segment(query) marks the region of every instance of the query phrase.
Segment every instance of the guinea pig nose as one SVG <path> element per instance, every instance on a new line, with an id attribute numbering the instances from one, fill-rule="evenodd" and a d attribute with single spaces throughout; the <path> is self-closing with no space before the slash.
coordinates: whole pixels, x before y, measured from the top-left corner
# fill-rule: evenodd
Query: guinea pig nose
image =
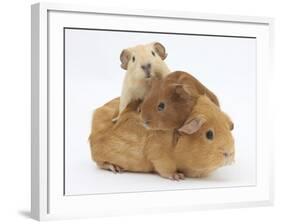
<path id="1" fill-rule="evenodd" d="M 149 72 L 151 68 L 151 64 L 149 62 L 148 64 L 142 65 L 141 64 L 141 68 L 146 72 Z"/>
<path id="2" fill-rule="evenodd" d="M 148 129 L 149 127 L 149 123 L 151 123 L 147 120 L 144 120 L 143 122 L 143 126 Z"/>
<path id="3" fill-rule="evenodd" d="M 225 152 L 222 154 L 226 157 L 228 157 L 229 154 L 226 152 Z"/>

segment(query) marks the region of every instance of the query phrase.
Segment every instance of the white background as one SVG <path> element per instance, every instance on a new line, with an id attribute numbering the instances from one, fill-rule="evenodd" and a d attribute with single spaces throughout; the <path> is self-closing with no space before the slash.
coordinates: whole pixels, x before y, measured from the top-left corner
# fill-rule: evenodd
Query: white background
<path id="1" fill-rule="evenodd" d="M 1 4 L 1 16 L 0 55 L 1 59 L 0 86 L 0 100 L 1 104 L 0 117 L 0 138 L 2 154 L 0 164 L 1 179 L 0 192 L 1 199 L 0 206 L 0 217 L 1 223 L 33 223 L 34 221 L 29 219 L 30 195 L 30 77 L 30 5 L 33 1 L 11 0 Z M 174 0 L 169 2 L 144 0 L 140 1 L 119 0 L 121 1 L 107 0 L 94 2 L 90 0 L 80 0 L 79 4 L 96 4 L 101 6 L 129 8 L 176 10 L 234 14 L 264 16 L 273 16 L 277 18 L 276 23 L 275 62 L 280 62 L 280 50 L 281 26 L 280 22 L 281 16 L 278 1 L 270 0 L 255 1 L 235 0 L 226 1 L 220 0 L 207 1 L 199 0 L 194 1 Z M 281 180 L 279 173 L 281 167 L 280 162 L 276 159 L 275 167 L 276 173 L 276 180 L 275 184 L 276 192 L 276 202 L 274 207 L 207 211 L 167 214 L 158 214 L 146 216 L 109 218 L 94 220 L 79 220 L 79 223 L 148 223 L 157 222 L 165 223 L 178 222 L 201 223 L 238 223 L 242 222 L 261 223 L 280 223 L 281 196 L 280 198 Z M 280 144 L 276 139 L 278 139 L 279 127 L 275 125 L 275 158 L 280 158 Z M 280 100 L 276 97 L 276 107 L 271 111 L 276 119 L 276 124 L 280 123 Z M 280 94 L 280 76 L 276 75 L 274 85 L 276 96 Z M 275 74 L 281 74 L 277 63 Z M 57 223 L 78 223 L 74 220 Z"/>
<path id="2" fill-rule="evenodd" d="M 73 195 L 118 192 L 150 191 L 218 187 L 245 186 L 255 185 L 256 181 L 256 68 L 256 40 L 252 38 L 240 38 L 200 36 L 141 33 L 67 29 L 65 33 L 65 103 L 66 107 L 65 118 L 66 124 L 65 128 L 66 182 L 66 195 Z M 87 140 L 89 133 L 93 109 L 99 107 L 120 94 L 125 71 L 120 68 L 119 56 L 122 49 L 139 44 L 149 43 L 155 41 L 159 41 L 165 46 L 169 56 L 165 61 L 172 71 L 181 70 L 190 72 L 218 96 L 223 110 L 228 113 L 235 123 L 234 135 L 236 147 L 236 163 L 231 166 L 221 168 L 210 176 L 206 178 L 194 179 L 188 178 L 180 182 L 175 182 L 161 178 L 155 175 L 143 174 L 125 173 L 118 175 L 97 168 L 91 160 L 89 146 Z"/>

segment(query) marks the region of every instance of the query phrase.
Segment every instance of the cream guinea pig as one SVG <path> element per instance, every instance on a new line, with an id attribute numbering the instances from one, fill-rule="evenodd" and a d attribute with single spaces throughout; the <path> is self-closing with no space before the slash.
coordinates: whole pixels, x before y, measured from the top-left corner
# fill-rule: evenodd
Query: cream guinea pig
<path id="1" fill-rule="evenodd" d="M 170 71 L 168 67 L 164 61 L 166 59 L 167 55 L 165 48 L 161 43 L 157 42 L 147 44 L 143 45 L 139 45 L 125 49 L 121 52 L 120 56 L 121 66 L 126 72 L 123 82 L 118 115 L 111 121 L 116 122 L 120 116 L 122 112 L 130 102 L 136 100 L 140 99 L 142 100 L 149 88 L 151 78 L 156 76 L 161 78 L 168 74 Z"/>

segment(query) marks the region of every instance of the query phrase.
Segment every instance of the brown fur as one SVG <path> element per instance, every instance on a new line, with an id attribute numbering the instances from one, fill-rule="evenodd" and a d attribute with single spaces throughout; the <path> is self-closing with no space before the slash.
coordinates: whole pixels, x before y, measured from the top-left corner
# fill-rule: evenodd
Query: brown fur
<path id="1" fill-rule="evenodd" d="M 152 80 L 152 87 L 147 94 L 141 107 L 141 115 L 144 122 L 146 126 L 152 129 L 157 130 L 167 130 L 179 128 L 184 122 L 188 117 L 192 109 L 196 102 L 197 98 L 201 95 L 205 95 L 209 97 L 215 104 L 219 106 L 218 98 L 208 89 L 195 78 L 191 75 L 185 72 L 180 71 L 176 71 L 169 74 L 163 79 L 156 79 Z M 158 111 L 158 106 L 161 102 L 165 104 L 165 109 L 162 111 Z"/>
<path id="2" fill-rule="evenodd" d="M 185 177 L 198 177 L 205 176 L 216 169 L 231 162 L 234 158 L 234 141 L 230 131 L 231 127 L 231 122 L 228 116 L 224 113 L 213 103 L 205 96 L 200 96 L 190 113 L 190 117 L 184 124 L 179 134 L 171 130 L 165 131 L 157 131 L 149 130 L 143 127 L 137 108 L 139 102 L 131 103 L 123 113 L 117 123 L 113 124 L 111 120 L 118 108 L 118 98 L 111 101 L 95 111 L 93 118 L 92 131 L 89 138 L 92 154 L 92 158 L 100 168 L 112 170 L 112 167 L 127 171 L 138 172 L 158 172 L 162 177 L 179 180 Z M 214 139 L 209 141 L 206 137 L 206 132 L 211 129 L 214 133 Z M 202 122 L 197 122 L 201 125 L 193 125 L 189 126 L 195 118 L 202 119 Z M 186 134 L 185 130 L 192 130 L 193 134 Z M 177 142 L 174 141 L 176 135 L 178 139 Z M 228 156 L 224 156 L 227 152 Z"/>

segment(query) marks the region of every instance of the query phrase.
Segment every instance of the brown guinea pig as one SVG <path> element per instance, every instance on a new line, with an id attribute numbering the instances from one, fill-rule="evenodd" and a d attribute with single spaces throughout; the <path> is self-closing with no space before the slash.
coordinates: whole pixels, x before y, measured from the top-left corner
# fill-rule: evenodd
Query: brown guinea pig
<path id="1" fill-rule="evenodd" d="M 148 128 L 155 130 L 166 130 L 177 129 L 182 125 L 189 115 L 192 109 L 196 102 L 197 98 L 201 95 L 207 95 L 215 104 L 219 106 L 219 102 L 216 96 L 195 78 L 191 75 L 185 72 L 180 71 L 176 71 L 171 73 L 162 79 L 155 79 L 151 80 L 151 89 L 147 94 L 142 104 L 141 109 L 141 115 L 144 125 Z"/>

